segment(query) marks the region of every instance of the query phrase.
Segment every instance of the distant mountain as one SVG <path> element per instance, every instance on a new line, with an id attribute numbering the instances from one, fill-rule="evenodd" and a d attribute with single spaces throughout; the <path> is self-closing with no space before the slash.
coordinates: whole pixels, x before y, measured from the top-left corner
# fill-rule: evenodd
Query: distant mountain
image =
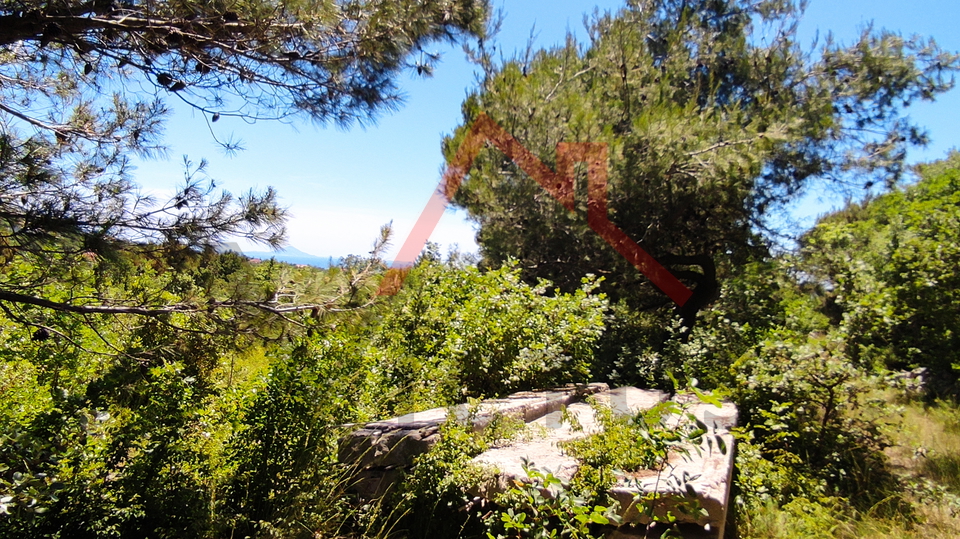
<path id="1" fill-rule="evenodd" d="M 274 259 L 292 264 L 302 264 L 322 268 L 327 268 L 332 265 L 336 265 L 340 261 L 339 257 L 320 257 L 302 251 L 291 246 L 278 251 L 246 251 L 241 254 L 251 258 L 257 258 L 264 260 Z"/>

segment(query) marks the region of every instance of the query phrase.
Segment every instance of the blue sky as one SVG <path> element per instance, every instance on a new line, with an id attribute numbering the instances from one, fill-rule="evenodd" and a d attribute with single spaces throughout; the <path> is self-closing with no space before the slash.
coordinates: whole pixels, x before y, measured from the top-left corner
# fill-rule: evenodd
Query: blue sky
<path id="1" fill-rule="evenodd" d="M 215 145 L 203 118 L 188 109 L 175 106 L 165 134 L 170 158 L 139 163 L 136 177 L 146 191 L 163 192 L 182 181 L 182 155 L 197 161 L 204 157 L 210 162 L 209 173 L 222 188 L 238 193 L 251 188 L 276 187 L 293 216 L 288 225 L 290 246 L 322 257 L 367 253 L 382 224 L 392 221 L 395 234 L 391 254 L 395 254 L 439 181 L 442 163 L 439 140 L 459 124 L 461 103 L 476 78 L 460 49 L 438 45 L 432 48 L 445 54 L 432 79 L 406 74 L 400 78 L 407 100 L 399 111 L 382 115 L 376 125 L 346 131 L 301 120 L 289 125 L 267 121 L 251 125 L 226 117 L 215 125 L 218 137 L 241 139 L 246 150 L 233 157 L 224 156 Z M 850 44 L 868 22 L 907 35 L 933 36 L 945 50 L 960 51 L 960 0 L 812 0 L 800 29 L 801 40 L 808 45 L 818 33 L 832 32 L 839 41 Z M 564 0 L 494 0 L 494 5 L 503 8 L 505 17 L 497 48 L 507 56 L 524 48 L 533 28 L 538 48 L 561 43 L 568 30 L 583 37 L 583 14 L 597 9 L 612 10 L 624 5 L 622 0 L 583 2 Z M 942 158 L 949 149 L 960 145 L 960 90 L 955 89 L 934 103 L 914 104 L 909 111 L 914 120 L 928 128 L 933 140 L 927 149 L 910 152 L 911 163 Z M 474 232 L 464 213 L 448 210 L 431 238 L 447 249 L 455 243 L 464 251 L 475 251 Z M 812 217 L 840 204 L 836 197 L 814 194 L 797 205 L 796 215 L 811 224 Z"/>

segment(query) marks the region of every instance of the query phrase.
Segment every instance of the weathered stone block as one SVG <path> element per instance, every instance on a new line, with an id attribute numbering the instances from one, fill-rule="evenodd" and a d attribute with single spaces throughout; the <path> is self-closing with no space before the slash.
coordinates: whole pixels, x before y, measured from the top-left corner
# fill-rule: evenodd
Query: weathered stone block
<path id="1" fill-rule="evenodd" d="M 384 468 L 405 467 L 412 464 L 416 456 L 424 453 L 434 446 L 438 440 L 439 429 L 452 411 L 460 422 L 472 422 L 474 429 L 481 430 L 498 416 L 521 418 L 525 422 L 534 421 L 546 414 L 556 411 L 589 395 L 608 390 L 607 384 L 596 384 L 574 385 L 543 391 L 519 392 L 502 399 L 493 399 L 482 402 L 472 413 L 468 405 L 461 405 L 450 408 L 437 408 L 380 421 L 371 422 L 345 436 L 341 441 L 338 453 L 339 462 L 355 464 L 361 470 Z"/>
<path id="2" fill-rule="evenodd" d="M 561 480 L 569 481 L 581 466 L 577 459 L 565 453 L 560 447 L 560 443 L 589 435 L 601 430 L 592 407 L 584 402 L 567 405 L 566 412 L 573 421 L 562 421 L 562 411 L 555 411 L 529 423 L 533 428 L 533 432 L 540 432 L 541 436 L 535 439 L 517 442 L 491 449 L 474 458 L 472 462 L 495 473 L 497 483 L 477 486 L 479 494 L 489 496 L 506 489 L 515 481 L 525 481 L 527 476 L 523 468 L 525 462 L 534 467 L 550 471 Z M 668 395 L 660 391 L 642 390 L 630 386 L 598 393 L 592 397 L 600 404 L 609 406 L 617 413 L 631 415 L 650 408 L 667 399 Z M 573 422 L 580 426 L 580 430 L 573 428 Z"/>
<path id="3" fill-rule="evenodd" d="M 733 404 L 724 402 L 721 408 L 683 397 L 676 400 L 709 429 L 701 446 L 686 446 L 683 451 L 671 454 L 662 468 L 622 474 L 609 493 L 619 502 L 624 522 L 646 524 L 650 522 L 649 516 L 642 514 L 634 500 L 639 496 L 650 494 L 655 497 L 654 514 L 663 518 L 669 510 L 681 521 L 696 525 L 699 530 L 713 537 L 721 537 L 725 525 L 733 464 L 734 439 L 728 430 L 736 425 L 737 411 Z M 581 463 L 560 448 L 562 442 L 589 435 L 601 430 L 592 407 L 584 403 L 568 405 L 567 412 L 583 429 L 575 431 L 568 422 L 561 422 L 561 412 L 549 414 L 532 423 L 545 427 L 543 436 L 533 440 L 520 441 L 490 450 L 476 457 L 473 462 L 489 471 L 492 479 L 485 484 L 477 486 L 474 493 L 488 498 L 511 487 L 514 482 L 528 480 L 523 467 L 524 461 L 541 470 L 548 470 L 563 481 L 571 481 Z M 624 387 L 594 395 L 593 399 L 599 404 L 609 406 L 616 414 L 631 415 L 649 409 L 668 398 L 663 392 Z M 696 499 L 707 514 L 703 516 L 684 515 L 677 510 L 677 504 L 685 498 L 688 485 L 696 494 Z M 667 419 L 667 424 L 678 425 L 687 418 L 676 416 Z"/>
<path id="4" fill-rule="evenodd" d="M 474 494 L 489 498 L 511 487 L 514 481 L 527 481 L 524 462 L 542 470 L 548 470 L 562 480 L 570 481 L 580 467 L 580 462 L 560 449 L 560 443 L 601 431 L 594 409 L 583 400 L 590 395 L 600 405 L 609 406 L 616 414 L 633 415 L 667 400 L 670 396 L 664 392 L 625 387 L 609 390 L 604 383 L 542 391 L 516 393 L 506 398 L 485 401 L 471 411 L 466 405 L 429 410 L 367 424 L 342 439 L 339 455 L 341 462 L 357 464 L 359 472 L 354 490 L 367 497 L 381 496 L 418 455 L 427 451 L 438 442 L 440 427 L 452 412 L 459 421 L 470 421 L 476 430 L 483 429 L 498 416 L 521 418 L 528 426 L 528 436 L 489 450 L 473 459 L 473 463 L 488 470 L 491 479 L 475 489 Z M 709 429 L 702 445 L 672 454 L 660 469 L 624 473 L 609 492 L 620 502 L 624 522 L 640 524 L 639 528 L 623 527 L 615 533 L 619 537 L 630 537 L 638 529 L 644 529 L 650 518 L 639 511 L 633 500 L 648 493 L 656 499 L 655 514 L 662 516 L 669 510 L 692 530 L 684 535 L 721 538 L 725 524 L 733 463 L 734 440 L 729 431 L 737 423 L 737 409 L 732 403 L 725 403 L 720 407 L 682 396 L 675 400 L 685 408 L 685 415 L 667 418 L 667 424 L 680 425 L 690 413 Z M 688 486 L 707 515 L 686 517 L 675 509 L 687 493 Z M 562 416 L 565 407 L 568 420 L 572 417 L 580 429 L 575 429 Z"/>

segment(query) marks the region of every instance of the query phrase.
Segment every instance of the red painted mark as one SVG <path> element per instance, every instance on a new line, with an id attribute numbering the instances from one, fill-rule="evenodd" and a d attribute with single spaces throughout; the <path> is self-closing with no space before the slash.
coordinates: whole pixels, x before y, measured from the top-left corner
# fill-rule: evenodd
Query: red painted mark
<path id="1" fill-rule="evenodd" d="M 485 114 L 481 113 L 470 128 L 453 161 L 446 169 L 438 189 L 434 192 L 410 234 L 402 246 L 392 267 L 382 280 L 378 295 L 392 295 L 396 293 L 462 182 L 470 167 L 486 142 L 490 142 L 542 186 L 568 210 L 575 211 L 575 163 L 586 162 L 588 175 L 588 225 L 678 305 L 683 306 L 693 292 L 607 218 L 607 145 L 603 143 L 559 143 L 556 148 L 557 172 L 553 171 Z"/>

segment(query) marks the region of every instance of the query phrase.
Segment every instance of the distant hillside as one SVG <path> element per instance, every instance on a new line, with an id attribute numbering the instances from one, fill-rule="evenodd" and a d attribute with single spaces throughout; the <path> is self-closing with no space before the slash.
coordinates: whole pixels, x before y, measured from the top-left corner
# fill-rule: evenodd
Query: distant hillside
<path id="1" fill-rule="evenodd" d="M 264 260 L 274 259 L 292 264 L 302 264 L 322 268 L 327 268 L 332 265 L 336 265 L 340 261 L 339 257 L 322 257 L 313 255 L 302 251 L 293 247 L 287 247 L 279 251 L 246 251 L 241 254 L 251 258 L 258 258 Z"/>

